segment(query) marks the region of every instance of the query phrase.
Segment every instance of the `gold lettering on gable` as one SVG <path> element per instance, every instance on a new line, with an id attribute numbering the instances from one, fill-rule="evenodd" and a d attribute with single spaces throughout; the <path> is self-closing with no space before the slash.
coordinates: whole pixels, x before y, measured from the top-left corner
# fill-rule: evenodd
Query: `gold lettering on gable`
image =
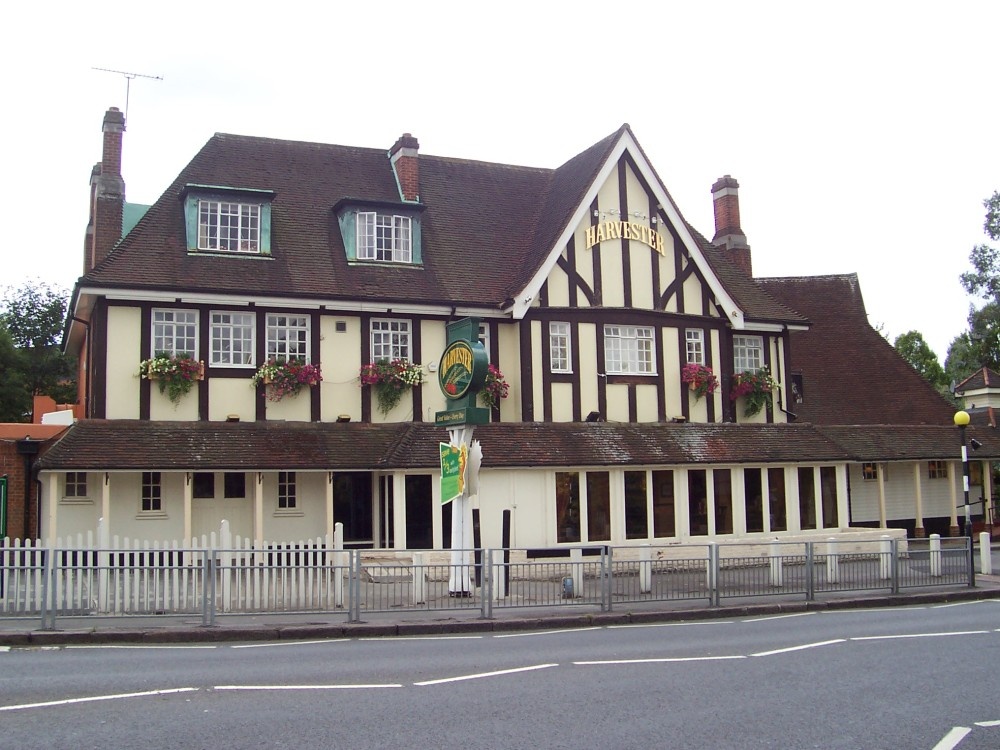
<path id="1" fill-rule="evenodd" d="M 636 222 L 614 221 L 606 221 L 586 228 L 586 249 L 590 249 L 594 246 L 608 240 L 621 239 L 642 242 L 661 255 L 665 255 L 665 242 L 663 236 L 646 225 Z"/>

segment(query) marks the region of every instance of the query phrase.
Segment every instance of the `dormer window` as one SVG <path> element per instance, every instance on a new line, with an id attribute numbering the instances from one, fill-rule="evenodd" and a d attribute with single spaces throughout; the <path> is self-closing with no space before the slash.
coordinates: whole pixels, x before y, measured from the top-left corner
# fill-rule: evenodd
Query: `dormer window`
<path id="1" fill-rule="evenodd" d="M 210 251 L 256 253 L 260 253 L 260 222 L 261 204 L 255 204 L 218 201 L 214 200 L 198 200 L 198 249 Z"/>
<path id="2" fill-rule="evenodd" d="M 357 259 L 362 260 L 370 260 L 403 263 L 412 263 L 411 217 L 373 212 L 357 212 Z"/>
<path id="3" fill-rule="evenodd" d="M 188 253 L 240 254 L 246 256 L 270 256 L 271 205 L 274 195 L 273 191 L 188 184 L 183 194 Z"/>

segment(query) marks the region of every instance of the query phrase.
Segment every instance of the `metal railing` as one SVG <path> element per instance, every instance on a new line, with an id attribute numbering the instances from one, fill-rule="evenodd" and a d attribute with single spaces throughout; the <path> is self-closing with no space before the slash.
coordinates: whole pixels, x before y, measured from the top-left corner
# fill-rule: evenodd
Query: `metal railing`
<path id="1" fill-rule="evenodd" d="M 883 591 L 894 594 L 906 589 L 941 586 L 976 586 L 969 538 L 893 539 L 885 537 L 877 541 L 771 542 L 710 543 L 693 545 L 585 546 L 549 550 L 499 549 L 448 551 L 367 550 L 332 548 L 323 541 L 264 547 L 161 549 L 0 547 L 0 618 L 41 618 L 42 628 L 54 628 L 57 616 L 201 615 L 203 625 L 214 625 L 218 615 L 312 612 L 343 613 L 351 623 L 375 613 L 466 610 L 491 619 L 497 609 L 584 606 L 610 611 L 623 604 L 701 600 L 718 607 L 726 600 L 753 597 L 815 597 L 851 591 Z"/>

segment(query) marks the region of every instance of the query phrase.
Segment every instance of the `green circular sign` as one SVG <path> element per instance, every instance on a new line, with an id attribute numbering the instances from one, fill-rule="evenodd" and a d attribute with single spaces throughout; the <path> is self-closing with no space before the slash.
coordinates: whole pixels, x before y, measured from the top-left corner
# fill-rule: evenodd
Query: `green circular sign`
<path id="1" fill-rule="evenodd" d="M 482 344 L 478 342 L 456 341 L 446 348 L 440 359 L 438 371 L 438 379 L 441 390 L 448 399 L 459 399 L 467 395 L 475 395 L 483 386 L 488 368 L 488 357 Z"/>

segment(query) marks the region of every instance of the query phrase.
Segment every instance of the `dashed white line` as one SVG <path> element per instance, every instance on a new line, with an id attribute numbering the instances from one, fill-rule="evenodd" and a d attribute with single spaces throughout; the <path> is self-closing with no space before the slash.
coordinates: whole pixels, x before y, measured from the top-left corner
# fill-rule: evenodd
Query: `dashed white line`
<path id="1" fill-rule="evenodd" d="M 587 631 L 597 630 L 601 629 L 601 626 L 593 626 L 595 627 L 575 628 L 558 630 L 538 631 L 518 633 L 497 634 L 492 637 L 496 638 L 508 638 L 532 636 L 539 636 Z"/>
<path id="2" fill-rule="evenodd" d="M 78 645 L 70 644 L 63 647 L 67 650 L 206 650 L 219 649 L 218 645 L 167 645 L 145 644 L 98 644 L 90 645 L 82 644 Z"/>
<path id="3" fill-rule="evenodd" d="M 343 690 L 366 689 L 397 688 L 402 687 L 402 684 L 394 683 L 384 684 L 341 684 L 319 685 L 228 685 L 214 686 L 212 690 L 221 691 L 295 691 L 318 690 Z"/>
<path id="4" fill-rule="evenodd" d="M 617 665 L 651 663 L 670 663 L 693 662 L 747 659 L 746 655 L 725 655 L 721 656 L 687 657 L 630 659 L 624 660 L 609 660 L 577 661 L 571 662 L 575 665 L 589 666 L 598 665 Z"/>
<path id="5" fill-rule="evenodd" d="M 892 639 L 924 638 L 933 637 L 956 636 L 976 634 L 985 634 L 989 632 L 985 630 L 977 630 L 975 631 L 960 631 L 931 633 L 901 634 L 874 636 L 851 637 L 850 640 L 857 641 L 887 640 Z"/>
<path id="6" fill-rule="evenodd" d="M 995 727 L 1000 726 L 1000 720 L 994 720 L 988 721 L 975 722 L 975 725 L 981 727 Z"/>
<path id="7" fill-rule="evenodd" d="M 835 639 L 831 640 L 778 649 L 762 652 L 752 653 L 751 656 L 758 657 L 780 654 L 819 647 L 845 642 L 845 639 Z"/>
<path id="8" fill-rule="evenodd" d="M 742 622 L 749 623 L 758 622 L 762 622 L 781 619 L 797 617 L 808 616 L 816 614 L 815 612 L 803 612 L 799 613 L 792 613 L 780 615 L 757 617 L 759 618 L 746 619 L 740 621 Z"/>
<path id="9" fill-rule="evenodd" d="M 198 688 L 190 687 L 167 689 L 131 693 L 96 696 L 35 703 L 0 707 L 0 711 L 9 711 L 76 704 L 89 702 L 104 701 L 181 693 L 198 691 Z"/>
<path id="10" fill-rule="evenodd" d="M 688 626 L 713 625 L 724 624 L 732 624 L 736 621 L 720 620 L 711 620 L 709 621 L 692 621 L 678 622 L 656 623 L 644 623 L 614 625 L 605 626 L 609 629 L 621 629 L 654 628 Z"/>
<path id="11" fill-rule="evenodd" d="M 242 644 L 232 645 L 231 648 L 236 649 L 265 648 L 291 646 L 311 645 L 333 643 L 339 643 L 351 640 L 344 637 L 340 639 L 323 639 L 299 641 L 283 642 L 248 644 Z"/>
<path id="12" fill-rule="evenodd" d="M 476 679 L 506 675 L 544 669 L 558 666 L 558 664 L 552 663 L 519 668 L 467 675 L 413 683 L 417 686 L 427 686 Z"/>
<path id="13" fill-rule="evenodd" d="M 445 640 L 475 640 L 485 638 L 481 635 L 456 635 L 442 636 L 426 635 L 424 636 L 395 636 L 391 638 L 381 637 L 362 637 L 355 640 L 362 641 L 377 641 L 387 643 L 418 640 L 422 641 Z"/>
<path id="14" fill-rule="evenodd" d="M 974 600 L 972 601 L 965 601 L 941 604 L 931 605 L 931 608 L 936 609 L 950 608 L 955 607 L 964 606 L 972 604 L 980 604 L 984 602 L 981 600 Z"/>
<path id="15" fill-rule="evenodd" d="M 953 750 L 964 738 L 971 730 L 971 728 L 965 727 L 953 727 L 934 747 L 932 750 Z"/>

